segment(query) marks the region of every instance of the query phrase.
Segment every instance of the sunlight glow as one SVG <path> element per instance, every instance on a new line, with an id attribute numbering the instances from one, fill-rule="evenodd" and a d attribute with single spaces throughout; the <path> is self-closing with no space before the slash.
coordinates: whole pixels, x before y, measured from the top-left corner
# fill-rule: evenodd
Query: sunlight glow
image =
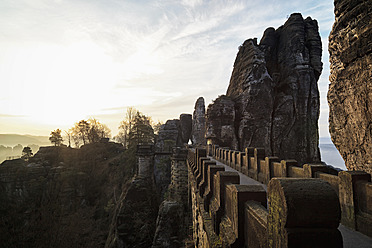
<path id="1" fill-rule="evenodd" d="M 9 106 L 4 112 L 8 114 L 29 116 L 31 120 L 37 120 L 42 123 L 55 124 L 65 124 L 83 117 L 88 113 L 100 107 L 100 101 L 106 98 L 102 96 L 107 96 L 112 88 L 120 78 L 120 66 L 116 64 L 97 46 L 93 43 L 87 42 L 83 42 L 65 46 L 55 46 L 47 45 L 38 47 L 31 49 L 25 49 L 17 52 L 14 59 L 18 64 L 17 68 L 13 68 L 12 78 L 7 78 L 11 82 L 11 86 L 8 90 Z"/>

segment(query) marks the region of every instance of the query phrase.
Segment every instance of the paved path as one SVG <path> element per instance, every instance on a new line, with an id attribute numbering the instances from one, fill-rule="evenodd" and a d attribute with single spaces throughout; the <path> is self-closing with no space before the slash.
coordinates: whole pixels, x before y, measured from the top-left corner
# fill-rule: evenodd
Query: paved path
<path id="1" fill-rule="evenodd" d="M 212 161 L 216 162 L 217 165 L 221 165 L 225 167 L 225 171 L 231 171 L 239 173 L 240 179 L 240 184 L 245 185 L 262 185 L 267 192 L 267 187 L 266 185 L 254 180 L 255 179 L 253 179 L 238 171 L 225 164 L 222 163 L 216 160 L 211 157 L 209 157 Z"/>
<path id="2" fill-rule="evenodd" d="M 372 248 L 372 238 L 362 234 L 362 233 L 352 230 L 348 228 L 341 224 L 340 224 L 339 228 L 338 228 L 342 235 L 344 244 L 343 245 L 344 248 Z M 213 161 L 215 161 L 217 165 L 222 165 L 224 166 L 226 171 L 231 171 L 238 172 L 240 177 L 240 184 L 245 185 L 262 185 L 267 192 L 267 187 L 266 185 L 259 182 L 232 168 L 231 167 L 216 160 L 211 157 L 208 157 Z"/>
<path id="3" fill-rule="evenodd" d="M 372 248 L 372 238 L 369 237 L 359 232 L 350 229 L 340 224 L 339 228 L 338 228 L 342 235 L 343 236 L 344 248 Z"/>

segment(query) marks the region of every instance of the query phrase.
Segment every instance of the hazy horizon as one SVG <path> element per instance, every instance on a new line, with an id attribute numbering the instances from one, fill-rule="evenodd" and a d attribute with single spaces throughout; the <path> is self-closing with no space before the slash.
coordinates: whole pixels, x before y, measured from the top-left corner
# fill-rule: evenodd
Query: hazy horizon
<path id="1" fill-rule="evenodd" d="M 321 137 L 319 140 L 319 146 L 321 154 L 321 160 L 326 163 L 333 166 L 341 169 L 346 170 L 345 162 L 343 160 L 341 156 L 329 137 Z M 26 139 L 23 139 L 23 137 L 15 137 L 16 139 L 9 137 L 5 138 L 2 136 L 6 136 L 19 135 L 17 134 L 0 134 L 0 146 L 2 145 L 8 147 L 14 147 L 20 144 L 24 147 L 25 146 L 34 145 L 41 146 L 51 145 L 52 145 L 49 140 L 47 136 L 42 136 L 22 135 L 20 136 L 25 136 Z M 11 154 L 2 154 L 0 150 L 0 164 L 8 156 Z M 21 155 L 21 150 L 18 149 L 19 155 Z M 35 154 L 36 150 L 32 149 Z"/>
<path id="2" fill-rule="evenodd" d="M 94 117 L 109 127 L 114 136 L 128 106 L 133 106 L 145 114 L 152 117 L 155 122 L 178 118 L 181 113 L 192 113 L 196 99 L 200 96 L 205 97 L 206 106 L 219 95 L 226 93 L 239 45 L 249 38 L 260 38 L 267 27 L 277 28 L 284 24 L 290 14 L 300 11 L 305 19 L 309 16 L 318 21 L 323 45 L 323 73 L 318 82 L 321 100 L 321 110 L 319 122 L 320 137 L 328 137 L 328 109 L 326 95 L 328 88 L 329 67 L 327 46 L 329 33 L 334 22 L 333 1 L 232 1 L 203 1 L 199 0 L 181 1 L 116 1 L 54 0 L 17 1 L 5 0 L 0 2 L 0 32 L 2 36 L 0 46 L 0 133 L 40 135 L 48 136 L 53 129 L 69 129 L 77 121 Z"/>

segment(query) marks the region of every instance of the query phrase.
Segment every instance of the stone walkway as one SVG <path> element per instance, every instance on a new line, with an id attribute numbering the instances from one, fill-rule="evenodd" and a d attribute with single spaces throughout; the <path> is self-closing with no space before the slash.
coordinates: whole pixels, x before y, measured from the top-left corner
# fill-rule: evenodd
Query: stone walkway
<path id="1" fill-rule="evenodd" d="M 225 171 L 231 171 L 239 173 L 240 179 L 240 184 L 245 185 L 261 185 L 263 186 L 265 190 L 267 190 L 267 186 L 266 185 L 254 180 L 255 179 L 253 179 L 238 171 L 216 160 L 211 157 L 209 157 L 212 161 L 216 162 L 217 165 L 221 165 L 225 167 Z"/>
<path id="2" fill-rule="evenodd" d="M 359 232 L 350 229 L 340 224 L 339 228 L 338 228 L 342 235 L 344 244 L 343 245 L 344 248 L 372 248 L 372 238 L 369 237 Z M 221 165 L 224 166 L 226 171 L 233 171 L 239 173 L 240 179 L 240 184 L 245 185 L 262 185 L 267 192 L 267 187 L 266 185 L 259 182 L 232 168 L 218 161 L 211 157 L 208 157 L 213 161 L 215 161 L 217 165 Z"/>

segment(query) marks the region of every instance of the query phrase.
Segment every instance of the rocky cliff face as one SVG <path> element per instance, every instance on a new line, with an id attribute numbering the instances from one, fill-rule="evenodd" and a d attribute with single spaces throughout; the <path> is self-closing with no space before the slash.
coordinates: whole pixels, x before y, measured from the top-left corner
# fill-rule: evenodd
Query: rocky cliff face
<path id="1" fill-rule="evenodd" d="M 127 191 L 120 197 L 118 207 L 110 227 L 108 238 L 104 247 L 107 248 L 114 248 L 131 247 L 136 248 L 151 247 L 155 231 L 155 227 L 158 210 L 158 202 L 157 195 L 152 178 L 140 177 L 136 177 L 130 184 Z"/>
<path id="2" fill-rule="evenodd" d="M 360 0 L 356 1 L 346 0 L 334 0 L 335 8 L 335 22 L 329 37 L 329 48 L 331 68 L 330 83 L 328 95 L 328 101 L 330 109 L 329 120 L 329 128 L 332 140 L 344 159 L 346 165 L 349 170 L 363 170 L 372 174 L 372 80 L 372 2 L 368 0 Z"/>
<path id="3" fill-rule="evenodd" d="M 239 149 L 243 149 L 250 146 L 260 147 L 264 147 L 268 153 L 271 153 L 271 132 L 274 96 L 274 84 L 272 79 L 267 70 L 264 52 L 262 52 L 255 39 L 249 39 L 243 43 L 239 50 L 237 57 L 234 64 L 234 68 L 226 95 L 234 100 L 236 108 L 236 116 L 235 121 L 238 135 Z"/>
<path id="4" fill-rule="evenodd" d="M 97 143 L 83 146 L 80 150 L 64 147 L 42 147 L 36 155 L 27 162 L 19 159 L 3 162 L 0 167 L 0 247 L 103 247 L 107 237 L 109 224 L 114 212 L 116 202 L 125 188 L 125 182 L 131 178 L 132 168 L 127 168 L 126 164 L 128 160 L 121 145 L 113 143 Z"/>
<path id="5" fill-rule="evenodd" d="M 322 50 L 317 22 L 309 17 L 304 20 L 300 14 L 292 14 L 285 24 L 276 30 L 268 27 L 258 45 L 256 39 L 249 39 L 242 44 L 237 55 L 229 86 L 226 94 L 235 104 L 235 113 L 234 126 L 237 139 L 237 148 L 242 149 L 250 146 L 257 147 L 264 147 L 269 155 L 279 156 L 281 158 L 294 158 L 300 163 L 321 161 L 318 144 L 319 95 L 317 82 L 322 70 L 321 56 Z M 211 123 L 207 123 L 208 128 Z"/>
<path id="6" fill-rule="evenodd" d="M 206 145 L 205 132 L 205 106 L 205 102 L 203 97 L 199 97 L 196 102 L 195 105 L 192 121 L 192 134 L 191 140 L 193 145 L 198 146 L 202 146 Z"/>

